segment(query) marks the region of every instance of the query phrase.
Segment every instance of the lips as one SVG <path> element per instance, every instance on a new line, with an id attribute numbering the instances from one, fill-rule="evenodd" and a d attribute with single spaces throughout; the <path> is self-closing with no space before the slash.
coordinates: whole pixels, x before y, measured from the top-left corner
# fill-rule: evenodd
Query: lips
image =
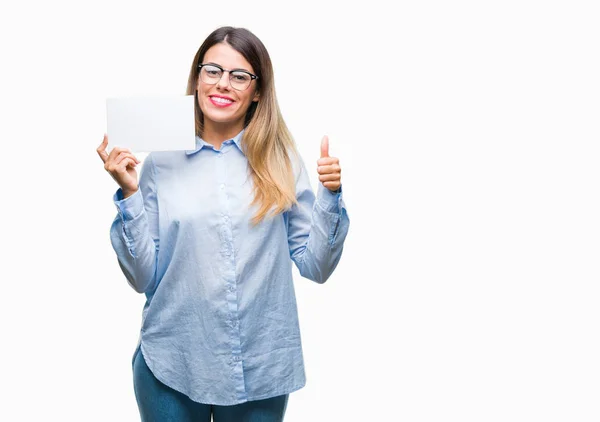
<path id="1" fill-rule="evenodd" d="M 234 100 L 226 96 L 212 95 L 213 96 L 209 96 L 209 98 L 212 104 L 218 107 L 227 107 L 233 104 Z"/>

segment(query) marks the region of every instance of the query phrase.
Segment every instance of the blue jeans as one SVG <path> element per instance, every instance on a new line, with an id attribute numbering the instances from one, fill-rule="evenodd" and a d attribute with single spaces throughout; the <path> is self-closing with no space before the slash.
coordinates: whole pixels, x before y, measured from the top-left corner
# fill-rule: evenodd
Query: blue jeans
<path id="1" fill-rule="evenodd" d="M 157 380 L 148 367 L 139 348 L 133 360 L 134 390 L 142 422 L 210 422 L 212 413 L 214 422 L 282 422 L 287 405 L 288 395 L 284 395 L 262 400 L 246 402 L 238 405 L 226 406 L 212 405 L 195 402 L 185 395 L 169 387 Z"/>

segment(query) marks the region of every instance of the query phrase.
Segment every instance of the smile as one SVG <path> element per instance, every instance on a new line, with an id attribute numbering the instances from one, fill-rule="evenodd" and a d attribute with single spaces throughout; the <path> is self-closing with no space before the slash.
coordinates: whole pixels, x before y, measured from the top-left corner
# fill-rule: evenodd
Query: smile
<path id="1" fill-rule="evenodd" d="M 211 103 L 218 107 L 226 107 L 231 105 L 235 101 L 226 98 L 211 96 L 210 99 Z"/>

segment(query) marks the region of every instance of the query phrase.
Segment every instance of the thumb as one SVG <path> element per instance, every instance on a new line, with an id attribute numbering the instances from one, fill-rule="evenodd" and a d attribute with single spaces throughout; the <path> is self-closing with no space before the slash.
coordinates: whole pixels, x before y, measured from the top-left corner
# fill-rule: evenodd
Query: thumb
<path id="1" fill-rule="evenodd" d="M 322 139 L 321 144 L 321 158 L 328 157 L 329 157 L 329 143 L 328 136 L 325 135 Z"/>

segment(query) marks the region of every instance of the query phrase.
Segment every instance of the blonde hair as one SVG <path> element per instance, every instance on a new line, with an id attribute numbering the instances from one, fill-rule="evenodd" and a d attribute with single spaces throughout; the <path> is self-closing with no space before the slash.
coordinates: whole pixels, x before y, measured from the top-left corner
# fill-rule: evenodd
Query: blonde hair
<path id="1" fill-rule="evenodd" d="M 269 54 L 261 41 L 246 28 L 222 27 L 212 32 L 201 45 L 193 60 L 187 86 L 187 95 L 195 95 L 195 116 L 196 134 L 202 137 L 203 127 L 203 114 L 198 104 L 196 87 L 199 75 L 198 67 L 208 49 L 217 43 L 225 43 L 237 51 L 249 62 L 258 78 L 256 82 L 256 89 L 260 94 L 260 101 L 252 103 L 246 114 L 245 129 L 241 144 L 249 164 L 249 170 L 253 183 L 254 198 L 251 205 L 259 205 L 258 211 L 252 219 L 254 225 L 259 223 L 272 211 L 271 216 L 276 216 L 298 203 L 296 199 L 294 168 L 291 160 L 296 159 L 300 168 L 300 158 L 294 140 L 285 123 L 280 111 L 275 92 L 273 70 Z"/>

